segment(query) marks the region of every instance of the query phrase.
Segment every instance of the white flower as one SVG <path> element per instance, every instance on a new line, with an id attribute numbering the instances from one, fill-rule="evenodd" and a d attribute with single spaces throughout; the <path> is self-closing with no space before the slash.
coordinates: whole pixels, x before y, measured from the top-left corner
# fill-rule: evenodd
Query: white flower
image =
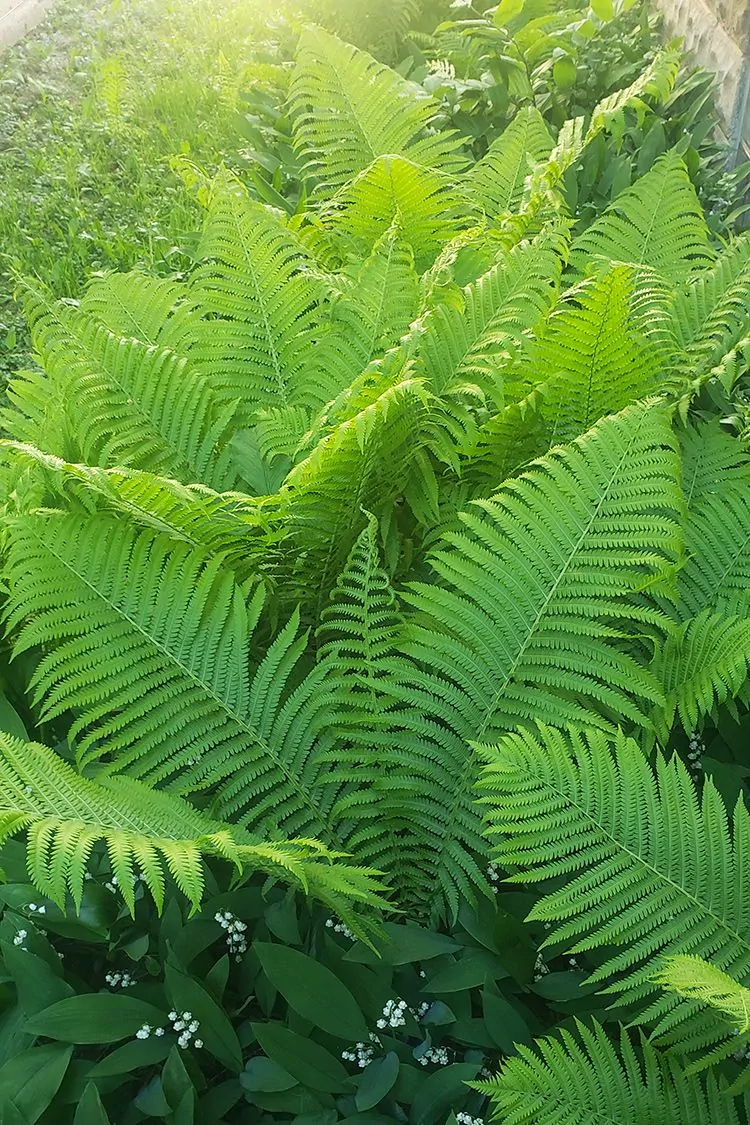
<path id="1" fill-rule="evenodd" d="M 387 1025 L 385 1019 L 378 1019 L 376 1026 L 380 1029 L 385 1029 Z"/>
<path id="2" fill-rule="evenodd" d="M 166 1030 L 162 1027 L 157 1027 L 154 1032 L 155 1036 L 160 1037 L 164 1036 Z"/>
<path id="3" fill-rule="evenodd" d="M 176 1019 L 177 1019 L 177 1013 L 174 1009 L 168 1014 L 168 1018 L 172 1021 Z"/>
<path id="4" fill-rule="evenodd" d="M 203 1041 L 199 1038 L 194 1040 L 194 1047 L 197 1049 L 201 1049 L 203 1046 Z"/>

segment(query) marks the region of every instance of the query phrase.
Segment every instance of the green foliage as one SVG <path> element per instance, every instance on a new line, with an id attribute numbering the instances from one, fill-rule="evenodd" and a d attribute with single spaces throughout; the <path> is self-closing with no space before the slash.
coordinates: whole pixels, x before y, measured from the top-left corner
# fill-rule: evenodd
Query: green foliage
<path id="1" fill-rule="evenodd" d="M 251 53 L 245 131 L 254 151 L 204 170 L 185 151 L 175 166 L 206 214 L 179 276 L 101 275 L 75 303 L 24 284 L 37 360 L 10 385 L 0 483 L 4 642 L 0 652 L 0 828 L 2 832 L 0 1054 L 16 1116 L 140 1120 L 284 1123 L 466 1125 L 489 1093 L 508 1120 L 590 1122 L 603 1106 L 612 1120 L 746 1121 L 747 1109 L 724 1092 L 743 1088 L 744 1041 L 731 1036 L 726 1005 L 750 985 L 744 866 L 747 847 L 748 465 L 741 396 L 750 349 L 745 238 L 718 243 L 702 210 L 694 150 L 657 129 L 680 87 L 674 47 L 595 85 L 598 99 L 578 97 L 576 67 L 591 66 L 613 20 L 645 44 L 650 27 L 599 1 L 589 10 L 512 3 L 442 28 L 437 37 L 520 110 L 486 145 L 446 129 L 445 103 L 416 84 L 417 60 L 395 68 L 288 11 Z M 703 957 L 704 986 L 658 991 L 671 956 Z M 141 965 L 129 996 L 101 990 L 105 957 Z M 655 1040 L 612 1040 L 603 1008 L 612 1000 Z M 115 117 L 126 74 L 114 63 L 99 72 L 101 113 Z M 46 1077 L 29 1109 L 27 1048 Z M 466 1084 L 500 1061 L 498 1081 L 472 1093 Z M 222 72 L 238 104 L 230 60 Z M 415 10 L 403 4 L 396 34 Z"/>

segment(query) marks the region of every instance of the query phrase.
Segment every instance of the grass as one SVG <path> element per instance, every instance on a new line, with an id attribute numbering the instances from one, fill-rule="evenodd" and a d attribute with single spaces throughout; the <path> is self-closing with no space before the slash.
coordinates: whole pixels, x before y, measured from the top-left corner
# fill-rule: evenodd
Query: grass
<path id="1" fill-rule="evenodd" d="M 211 172 L 224 157 L 231 162 L 240 156 L 243 138 L 239 127 L 240 91 L 248 82 L 248 71 L 269 29 L 269 8 L 253 0 L 62 0 L 33 34 L 0 57 L 0 378 L 28 362 L 28 340 L 22 314 L 13 295 L 18 274 L 38 279 L 59 297 L 76 297 L 86 278 L 101 270 L 131 268 L 136 262 L 159 275 L 179 274 L 188 263 L 200 211 L 195 195 L 171 168 L 175 153 Z"/>

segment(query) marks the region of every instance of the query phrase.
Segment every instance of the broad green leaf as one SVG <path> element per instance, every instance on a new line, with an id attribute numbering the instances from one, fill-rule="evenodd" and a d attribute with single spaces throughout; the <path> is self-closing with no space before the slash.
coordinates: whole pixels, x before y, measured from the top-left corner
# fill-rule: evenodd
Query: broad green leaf
<path id="1" fill-rule="evenodd" d="M 608 21 L 612 19 L 615 13 L 613 0 L 590 0 L 591 9 L 598 18 L 603 21 Z"/>
<path id="2" fill-rule="evenodd" d="M 461 946 L 448 936 L 410 924 L 386 923 L 382 926 L 388 940 L 383 944 L 377 943 L 377 954 L 361 943 L 356 943 L 346 955 L 345 960 L 368 964 L 384 963 L 395 966 L 429 960 L 435 957 L 460 950 Z"/>
<path id="3" fill-rule="evenodd" d="M 328 968 L 297 950 L 276 944 L 256 942 L 253 947 L 268 978 L 297 1013 L 330 1034 L 351 1041 L 367 1040 L 368 1031 L 363 1015 L 355 999 L 346 987 Z"/>
<path id="4" fill-rule="evenodd" d="M 412 1105 L 410 1119 L 413 1125 L 434 1125 L 443 1118 L 450 1108 L 460 1102 L 468 1093 L 464 1084 L 475 1078 L 480 1067 L 479 1063 L 450 1064 L 429 1075 L 417 1092 Z"/>
<path id="5" fill-rule="evenodd" d="M 73 988 L 44 960 L 29 950 L 2 942 L 3 963 L 14 980 L 19 1005 L 25 1017 L 30 1018 L 59 1001 L 74 994 Z"/>
<path id="6" fill-rule="evenodd" d="M 582 995 L 582 986 L 586 979 L 585 975 L 577 972 L 550 972 L 533 984 L 533 991 L 548 1000 L 561 1002 L 576 999 L 580 999 Z"/>
<path id="7" fill-rule="evenodd" d="M 98 1090 L 94 1082 L 90 1081 L 86 1085 L 83 1095 L 76 1110 L 73 1125 L 110 1125 L 110 1119 L 101 1101 Z"/>
<path id="8" fill-rule="evenodd" d="M 347 1087 L 348 1075 L 341 1062 L 323 1047 L 311 1040 L 295 1033 L 278 1023 L 253 1023 L 252 1028 L 262 1048 L 270 1058 L 305 1086 L 330 1093 L 342 1093 Z"/>
<path id="9" fill-rule="evenodd" d="M 181 1049 L 175 1045 L 171 1049 L 162 1071 L 161 1080 L 165 1096 L 170 1106 L 176 1110 L 183 1100 L 186 1094 L 194 1090 L 193 1082 L 189 1075 L 181 1056 Z"/>
<path id="10" fill-rule="evenodd" d="M 4 1112 L 8 1105 L 17 1111 L 25 1125 L 34 1125 L 51 1104 L 65 1076 L 72 1054 L 72 1047 L 64 1048 L 55 1044 L 32 1048 L 19 1054 L 0 1067 L 0 1107 Z"/>
<path id="11" fill-rule="evenodd" d="M 28 734 L 24 724 L 17 712 L 5 695 L 0 691 L 0 730 L 10 734 L 17 738 L 28 741 Z"/>
<path id="12" fill-rule="evenodd" d="M 463 991 L 483 984 L 488 976 L 493 979 L 501 979 L 509 975 L 497 957 L 483 950 L 470 950 L 460 960 L 443 968 L 423 985 L 422 992 L 439 994 Z"/>
<path id="13" fill-rule="evenodd" d="M 516 1043 L 530 1043 L 532 1038 L 527 1025 L 521 1016 L 506 997 L 495 995 L 483 990 L 482 999 L 484 1021 L 490 1036 L 505 1055 L 514 1053 Z"/>
<path id="14" fill-rule="evenodd" d="M 148 1024 L 152 1027 L 163 1026 L 167 1023 L 164 1012 L 150 1004 L 129 996 L 101 993 L 75 996 L 56 1002 L 27 1021 L 26 1030 L 33 1034 L 73 1044 L 105 1044 L 115 1042 L 135 1035 L 141 1025 Z"/>
<path id="15" fill-rule="evenodd" d="M 166 1117 L 172 1109 L 166 1099 L 160 1077 L 153 1077 L 138 1093 L 134 1100 L 135 1106 L 145 1115 L 151 1117 Z"/>
<path id="16" fill-rule="evenodd" d="M 281 1066 L 272 1059 L 261 1056 L 258 1056 L 249 1060 L 239 1078 L 244 1089 L 255 1092 L 283 1091 L 291 1088 L 297 1084 L 297 1079 L 290 1074 Z"/>
<path id="17" fill-rule="evenodd" d="M 567 56 L 558 59 L 554 64 L 553 69 L 553 75 L 556 85 L 562 89 L 568 89 L 575 84 L 577 76 L 577 69 L 573 60 Z"/>
<path id="18" fill-rule="evenodd" d="M 149 1067 L 162 1061 L 167 1057 L 170 1049 L 170 1042 L 164 1037 L 153 1037 L 143 1040 L 134 1039 L 111 1052 L 92 1067 L 88 1074 L 89 1078 L 102 1078 L 130 1073 L 145 1067 Z"/>
<path id="19" fill-rule="evenodd" d="M 355 1099 L 356 1106 L 361 1111 L 369 1110 L 378 1104 L 390 1091 L 396 1082 L 399 1071 L 399 1059 L 394 1051 L 390 1051 L 382 1058 L 378 1058 L 369 1063 L 362 1073 Z"/>

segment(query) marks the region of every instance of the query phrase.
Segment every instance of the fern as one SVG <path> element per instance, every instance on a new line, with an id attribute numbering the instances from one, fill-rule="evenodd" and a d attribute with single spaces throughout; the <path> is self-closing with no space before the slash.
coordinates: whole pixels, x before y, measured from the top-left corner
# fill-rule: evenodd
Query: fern
<path id="1" fill-rule="evenodd" d="M 199 251 L 200 264 L 192 276 L 189 291 L 194 311 L 180 320 L 175 330 L 176 338 L 214 388 L 237 398 L 247 419 L 260 407 L 292 403 L 312 410 L 327 401 L 328 387 L 316 385 L 310 377 L 307 359 L 318 332 L 320 310 L 327 300 L 327 288 L 312 270 L 301 242 L 264 207 L 250 199 L 242 185 L 226 173 L 215 182 Z"/>
<path id="2" fill-rule="evenodd" d="M 34 339 L 47 374 L 45 394 L 49 405 L 41 411 L 36 397 L 37 379 L 14 387 L 14 403 L 29 420 L 5 416 L 13 435 L 72 460 L 88 460 L 102 465 L 122 464 L 176 476 L 187 482 L 198 481 L 220 488 L 231 487 L 236 479 L 226 447 L 236 405 L 229 397 L 212 395 L 206 383 L 186 359 L 167 348 L 148 345 L 134 339 L 116 336 L 92 319 L 63 306 L 43 303 L 36 307 L 33 323 Z M 60 424 L 56 413 L 63 408 L 69 431 L 75 434 L 81 450 L 78 457 L 60 441 Z"/>
<path id="3" fill-rule="evenodd" d="M 31 686 L 48 719 L 73 709 L 77 716 L 70 729 L 80 767 L 100 760 L 108 773 L 124 773 L 155 786 L 167 782 L 182 793 L 217 785 L 216 813 L 263 830 L 283 830 L 290 835 L 312 832 L 332 844 L 328 812 L 334 795 L 324 785 L 313 794 L 321 769 L 312 749 L 330 718 L 333 702 L 310 676 L 300 688 L 283 695 L 304 647 L 294 617 L 279 633 L 252 677 L 249 673 L 250 637 L 263 605 L 260 591 L 247 608 L 240 587 L 220 558 L 146 531 L 140 533 L 102 517 L 23 514 L 8 528 L 9 627 L 18 630 L 16 653 L 37 645 L 54 646 L 36 669 Z"/>
<path id="4" fill-rule="evenodd" d="M 572 243 L 571 266 L 583 273 L 586 259 L 596 257 L 648 266 L 670 280 L 681 280 L 685 275 L 710 265 L 714 255 L 709 245 L 708 232 L 696 194 L 681 158 L 673 151 L 660 158 L 651 170 L 626 191 L 621 193 L 599 219 Z"/>
<path id="5" fill-rule="evenodd" d="M 535 1050 L 519 1045 L 518 1055 L 506 1060 L 498 1076 L 491 1081 L 473 1084 L 491 1099 L 494 1111 L 501 1114 L 504 1125 L 665 1125 L 705 1125 L 709 1122 L 741 1125 L 736 1104 L 723 1092 L 712 1075 L 705 1082 L 680 1070 L 670 1059 L 658 1053 L 643 1037 L 638 1044 L 639 1052 L 624 1029 L 620 1030 L 619 1049 L 611 1042 L 602 1026 L 596 1023 L 590 1028 L 576 1019 L 574 1033 L 562 1027 L 558 1036 L 535 1041 Z"/>
<path id="6" fill-rule="evenodd" d="M 745 1036 L 750 1030 L 750 990 L 741 986 L 731 977 L 715 966 L 696 956 L 683 954 L 665 958 L 654 978 L 655 982 L 663 988 L 683 998 L 717 1010 L 725 1016 L 738 1034 Z"/>
<path id="7" fill-rule="evenodd" d="M 680 290 L 674 303 L 673 313 L 674 327 L 681 353 L 676 362 L 687 366 L 696 374 L 712 371 L 747 333 L 747 309 L 750 298 L 750 239 L 746 236 L 727 248 L 710 270 L 702 271 Z"/>
<path id="8" fill-rule="evenodd" d="M 450 240 L 460 228 L 466 209 L 452 182 L 442 171 L 426 168 L 404 157 L 387 155 L 378 158 L 336 195 L 324 216 L 333 231 L 351 239 L 359 252 L 367 254 L 395 223 L 414 254 L 416 268 L 420 273 L 430 266 L 446 241 Z"/>
<path id="9" fill-rule="evenodd" d="M 700 720 L 718 705 L 737 695 L 745 682 L 750 661 L 750 623 L 743 618 L 712 614 L 707 610 L 678 627 L 657 650 L 652 668 L 663 687 L 666 702 L 655 714 L 657 732 L 665 741 L 677 714 L 686 733 L 696 730 Z"/>
<path id="10" fill-rule="evenodd" d="M 105 842 L 112 872 L 132 915 L 135 911 L 134 874 L 136 865 L 160 912 L 163 904 L 167 871 L 196 910 L 204 893 L 203 857 L 215 856 L 234 864 L 239 871 L 256 869 L 274 875 L 354 917 L 352 905 L 379 906 L 381 886 L 368 870 L 328 862 L 336 857 L 314 842 L 260 843 L 242 831 L 206 817 L 179 798 L 126 779 L 92 781 L 80 776 L 55 753 L 44 746 L 22 741 L 0 732 L 0 840 L 26 832 L 29 877 L 37 889 L 64 909 L 68 892 L 80 910 L 87 864 L 98 841 Z"/>
<path id="11" fill-rule="evenodd" d="M 639 595 L 649 578 L 667 569 L 677 542 L 675 516 L 680 501 L 668 422 L 662 409 L 640 405 L 602 423 L 578 442 L 555 451 L 516 481 L 509 482 L 491 500 L 478 502 L 461 515 L 462 531 L 446 533 L 442 547 L 429 560 L 438 581 L 414 583 L 402 595 L 413 611 L 405 622 L 401 650 L 421 671 L 395 674 L 389 691 L 403 703 L 404 713 L 392 719 L 394 733 L 400 723 L 408 734 L 397 759 L 404 789 L 413 790 L 412 832 L 424 842 L 425 885 L 439 887 L 452 910 L 478 871 L 471 858 L 480 829 L 472 799 L 477 755 L 465 751 L 468 740 L 492 740 L 498 733 L 543 717 L 553 721 L 591 721 L 589 706 L 601 708 L 596 721 L 606 726 L 621 719 L 646 724 L 650 702 L 662 698 L 654 677 L 637 663 L 623 643 L 625 622 L 639 622 L 642 629 L 659 628 L 661 617 Z"/>
<path id="12" fill-rule="evenodd" d="M 398 228 L 394 227 L 378 240 L 371 253 L 362 264 L 349 290 L 343 292 L 332 305 L 328 325 L 328 332 L 315 349 L 315 363 L 321 384 L 327 384 L 327 400 L 332 399 L 351 384 L 372 362 L 405 333 L 416 311 L 417 299 L 417 281 L 411 248 L 402 242 Z"/>
<path id="13" fill-rule="evenodd" d="M 657 388 L 659 375 L 659 354 L 653 346 L 648 346 L 642 319 L 636 311 L 636 279 L 631 268 L 621 266 L 588 279 L 567 293 L 554 307 L 546 323 L 539 331 L 539 340 L 529 355 L 528 366 L 545 387 L 542 414 L 549 425 L 551 444 L 565 443 L 587 430 L 601 417 L 618 411 Z"/>
<path id="14" fill-rule="evenodd" d="M 470 169 L 465 181 L 467 191 L 475 201 L 475 205 L 491 218 L 509 211 L 515 211 L 521 202 L 525 183 L 533 165 L 548 157 L 553 147 L 552 141 L 541 114 L 534 107 L 526 107 L 518 112 L 500 137 L 491 144 L 485 156 Z"/>
<path id="15" fill-rule="evenodd" d="M 675 997 L 654 997 L 654 975 L 658 956 L 687 953 L 705 957 L 740 981 L 750 978 L 750 899 L 742 876 L 750 842 L 750 817 L 741 799 L 734 810 L 733 836 L 729 830 L 725 807 L 710 779 L 706 779 L 700 801 L 684 765 L 676 757 L 667 762 L 659 758 L 653 771 L 634 740 L 597 731 L 558 730 L 546 726 L 537 733 L 508 734 L 499 746 L 486 752 L 487 767 L 481 783 L 482 801 L 488 807 L 489 837 L 496 842 L 496 860 L 505 867 L 522 869 L 511 879 L 535 883 L 567 875 L 567 884 L 543 897 L 528 917 L 555 923 L 545 942 L 580 951 L 614 947 L 590 977 L 591 983 L 603 984 L 619 1005 L 635 1005 L 640 1022 L 655 1024 L 655 1034 L 680 1045 L 681 1050 L 702 1050 L 726 1037 L 720 1020 Z M 721 1051 L 728 1055 L 732 1044 L 722 1043 Z"/>
<path id="16" fill-rule="evenodd" d="M 456 154 L 457 142 L 447 134 L 429 132 L 438 107 L 426 93 L 391 70 L 378 64 L 370 55 L 346 44 L 319 28 L 307 28 L 301 36 L 289 94 L 289 111 L 292 117 L 295 144 L 305 161 L 307 174 L 314 178 L 321 193 L 329 195 L 361 173 L 379 157 L 386 155 L 407 157 L 414 164 L 447 171 L 460 169 L 463 162 Z"/>

